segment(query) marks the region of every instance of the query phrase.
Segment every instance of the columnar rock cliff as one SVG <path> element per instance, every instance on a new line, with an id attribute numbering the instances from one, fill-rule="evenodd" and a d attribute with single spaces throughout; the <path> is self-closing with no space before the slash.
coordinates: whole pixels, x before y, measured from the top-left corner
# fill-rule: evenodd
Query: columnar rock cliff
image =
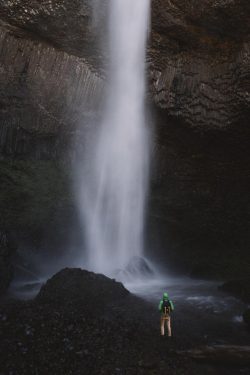
<path id="1" fill-rule="evenodd" d="M 250 201 L 248 195 L 250 187 L 248 139 L 250 135 L 249 125 L 250 79 L 250 49 L 249 30 L 250 4 L 248 0 L 189 0 L 152 0 L 152 24 L 148 52 L 148 102 L 153 112 L 154 130 L 152 134 L 153 167 L 148 226 L 148 246 L 156 255 L 189 269 L 194 268 L 194 273 L 221 274 L 239 271 L 233 266 L 236 256 L 246 266 L 248 259 L 247 251 L 250 241 L 248 230 L 250 222 Z M 1 227 L 11 230 L 16 222 L 24 224 L 22 228 L 41 212 L 39 223 L 47 220 L 56 207 L 66 205 L 58 196 L 63 187 L 65 176 L 55 184 L 52 176 L 65 173 L 56 161 L 67 160 L 72 152 L 72 142 L 80 123 L 83 133 L 91 131 L 90 124 L 102 96 L 107 58 L 105 40 L 101 44 L 98 35 L 105 35 L 105 23 L 106 1 L 74 0 L 52 0 L 48 1 L 28 0 L 0 0 L 0 82 L 0 140 L 1 174 L 0 204 L 3 214 L 0 220 Z M 47 185 L 36 199 L 37 190 L 46 176 L 47 166 L 50 172 Z M 223 261 L 212 261 L 210 271 L 206 264 L 207 253 L 212 260 L 220 250 Z M 21 214 L 23 205 L 29 207 L 24 219 Z M 12 199 L 6 202 L 6 191 L 10 189 Z M 21 175 L 21 182 L 18 187 L 15 182 Z M 30 224 L 25 237 L 29 237 Z M 35 227 L 38 234 L 40 224 Z M 33 186 L 33 175 L 36 182 Z"/>
<path id="2" fill-rule="evenodd" d="M 187 1 L 177 0 L 172 1 L 162 0 L 153 0 L 153 18 L 152 47 L 150 51 L 152 62 L 152 71 L 151 75 L 153 92 L 155 101 L 158 106 L 167 110 L 169 114 L 179 118 L 192 127 L 198 127 L 205 131 L 211 129 L 223 129 L 240 122 L 246 122 L 246 113 L 249 109 L 250 97 L 249 93 L 250 75 L 249 61 L 250 57 L 249 33 L 250 29 L 249 21 L 250 5 L 248 1 L 222 1 L 206 0 L 201 2 L 196 0 Z"/>
<path id="3" fill-rule="evenodd" d="M 250 47 L 249 30 L 250 3 L 246 1 L 212 1 L 153 0 L 153 7 L 151 47 L 149 53 L 151 91 L 158 115 L 156 126 L 157 137 L 155 154 L 157 158 L 157 170 L 151 198 L 151 218 L 154 217 L 155 230 L 151 245 L 163 248 L 180 265 L 193 264 L 194 274 L 216 274 L 220 276 L 235 269 L 236 275 L 249 266 L 248 250 L 249 244 L 250 200 L 247 192 L 250 187 L 249 165 L 250 159 L 248 145 L 250 134 L 249 122 L 250 86 Z"/>
<path id="4" fill-rule="evenodd" d="M 1 152 L 6 155 L 25 156 L 39 158 L 54 158 L 66 150 L 62 149 L 62 142 L 66 134 L 70 135 L 76 128 L 76 124 L 93 111 L 93 102 L 97 102 L 102 86 L 102 81 L 98 74 L 85 59 L 76 57 L 55 49 L 54 47 L 38 39 L 31 38 L 30 34 L 24 33 L 20 30 L 5 24 L 0 24 L 1 67 L 0 74 L 1 86 L 0 93 L 1 103 L 0 118 L 1 122 L 0 137 Z"/>

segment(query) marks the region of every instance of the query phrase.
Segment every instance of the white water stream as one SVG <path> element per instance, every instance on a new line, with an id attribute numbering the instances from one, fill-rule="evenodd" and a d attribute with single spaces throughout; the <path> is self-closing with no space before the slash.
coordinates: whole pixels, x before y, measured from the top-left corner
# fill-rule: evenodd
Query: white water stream
<path id="1" fill-rule="evenodd" d="M 148 140 L 144 103 L 145 95 L 145 57 L 150 11 L 150 0 L 109 0 L 109 49 L 110 59 L 108 77 L 108 86 L 103 115 L 93 142 L 88 149 L 88 154 L 85 159 L 88 164 L 83 166 L 84 170 L 88 169 L 88 174 L 82 180 L 80 192 L 80 209 L 84 224 L 87 256 L 84 266 L 92 270 L 110 275 L 116 269 L 124 268 L 132 257 L 143 255 L 143 234 L 145 205 L 148 182 L 148 167 L 149 163 Z"/>

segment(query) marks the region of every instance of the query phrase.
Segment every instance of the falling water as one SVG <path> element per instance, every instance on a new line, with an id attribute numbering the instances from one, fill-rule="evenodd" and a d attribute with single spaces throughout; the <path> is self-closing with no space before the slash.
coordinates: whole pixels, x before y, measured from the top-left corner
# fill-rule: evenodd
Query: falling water
<path id="1" fill-rule="evenodd" d="M 84 223 L 87 254 L 87 267 L 95 271 L 111 274 L 114 269 L 124 268 L 131 258 L 143 255 L 143 236 L 145 201 L 147 191 L 148 171 L 148 140 L 144 106 L 145 92 L 145 56 L 150 8 L 150 0 L 109 0 L 109 49 L 110 55 L 108 87 L 102 119 L 86 156 L 85 161 L 88 172 L 82 180 L 80 199 Z"/>

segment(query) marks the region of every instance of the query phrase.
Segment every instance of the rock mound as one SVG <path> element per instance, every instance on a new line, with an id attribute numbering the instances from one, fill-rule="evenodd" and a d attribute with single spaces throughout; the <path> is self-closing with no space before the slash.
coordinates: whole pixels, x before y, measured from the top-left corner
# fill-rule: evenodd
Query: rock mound
<path id="1" fill-rule="evenodd" d="M 96 308 L 97 309 L 102 309 L 109 304 L 113 303 L 129 295 L 129 293 L 122 284 L 101 274 L 97 274 L 80 269 L 75 269 L 65 268 L 56 274 L 50 279 L 46 283 L 41 289 L 36 299 L 38 301 L 44 303 L 50 303 L 66 307 L 73 304 L 81 308 L 90 309 Z"/>

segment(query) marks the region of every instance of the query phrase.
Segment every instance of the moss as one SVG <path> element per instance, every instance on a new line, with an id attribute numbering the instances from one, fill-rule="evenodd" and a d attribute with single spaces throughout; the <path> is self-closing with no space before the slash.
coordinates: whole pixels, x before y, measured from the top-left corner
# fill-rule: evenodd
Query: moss
<path id="1" fill-rule="evenodd" d="M 72 205 L 72 198 L 69 187 L 69 172 L 62 169 L 58 163 L 51 161 L 18 161 L 0 161 L 0 205 L 1 217 L 0 225 L 5 227 L 6 229 L 21 232 L 35 233 L 53 220 L 59 207 Z"/>

